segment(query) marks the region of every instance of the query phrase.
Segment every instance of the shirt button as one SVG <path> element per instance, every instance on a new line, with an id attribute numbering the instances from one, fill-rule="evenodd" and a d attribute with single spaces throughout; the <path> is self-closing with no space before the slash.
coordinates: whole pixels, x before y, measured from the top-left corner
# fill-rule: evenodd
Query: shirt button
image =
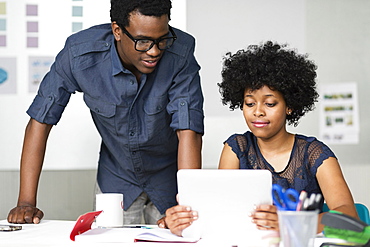
<path id="1" fill-rule="evenodd" d="M 50 96 L 48 98 L 51 102 L 53 98 L 54 97 Z"/>
<path id="2" fill-rule="evenodd" d="M 134 136 L 135 134 L 136 133 L 132 131 L 128 134 L 131 136 Z"/>
<path id="3" fill-rule="evenodd" d="M 132 80 L 130 80 L 130 84 L 133 85 L 134 85 L 135 82 Z"/>
<path id="4" fill-rule="evenodd" d="M 141 168 L 135 168 L 136 173 L 137 172 L 140 172 L 141 170 Z"/>
<path id="5" fill-rule="evenodd" d="M 133 151 L 132 154 L 135 155 L 136 155 L 136 151 Z"/>
<path id="6" fill-rule="evenodd" d="M 106 42 L 105 45 L 107 48 L 109 45 L 109 43 Z"/>
<path id="7" fill-rule="evenodd" d="M 99 113 L 100 112 L 99 108 L 95 108 L 95 111 Z"/>
<path id="8" fill-rule="evenodd" d="M 181 102 L 180 105 L 183 106 L 185 105 L 185 102 Z"/>

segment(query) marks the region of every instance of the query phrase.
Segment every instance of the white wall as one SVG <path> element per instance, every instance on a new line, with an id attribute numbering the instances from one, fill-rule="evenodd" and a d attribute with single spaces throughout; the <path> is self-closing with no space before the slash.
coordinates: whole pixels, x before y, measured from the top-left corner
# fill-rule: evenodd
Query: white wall
<path id="1" fill-rule="evenodd" d="M 231 113 L 227 106 L 223 106 L 221 102 L 217 84 L 222 80 L 220 75 L 222 63 L 222 58 L 226 52 L 235 52 L 240 49 L 246 48 L 250 44 L 257 44 L 263 41 L 272 40 L 284 43 L 288 43 L 304 52 L 306 47 L 305 31 L 306 9 L 304 0 L 266 0 L 262 1 L 256 0 L 234 0 L 230 1 L 218 0 L 188 0 L 187 30 L 197 38 L 196 54 L 198 61 L 202 67 L 201 72 L 202 83 L 205 100 L 205 123 L 206 127 L 204 139 L 203 164 L 204 168 L 217 168 L 219 157 L 224 142 L 232 133 L 242 133 L 246 132 L 246 125 L 239 109 Z"/>
<path id="2" fill-rule="evenodd" d="M 13 94 L 0 94 L 0 110 L 1 114 L 0 129 L 2 138 L 0 140 L 0 170 L 19 170 L 19 161 L 25 127 L 29 119 L 28 115 L 25 113 L 35 96 L 35 92 L 29 92 L 29 66 L 28 62 L 29 56 L 49 56 L 54 57 L 63 48 L 65 40 L 72 32 L 72 22 L 77 21 L 83 22 L 83 27 L 86 28 L 96 24 L 110 22 L 109 14 L 110 0 L 101 0 L 97 1 L 91 0 L 78 1 L 56 0 L 38 0 L 30 2 L 25 0 L 6 0 L 6 18 L 7 23 L 7 46 L 0 49 L 0 57 L 13 57 L 17 60 L 16 73 L 17 91 Z M 83 105 L 81 95 L 77 94 L 71 100 L 70 104 L 67 108 L 60 123 L 54 128 L 50 137 L 44 164 L 44 169 L 87 169 L 96 167 L 99 144 L 99 137 L 93 125 L 88 109 Z M 35 48 L 27 48 L 26 39 L 27 35 L 37 36 L 39 40 L 39 46 Z M 38 22 L 39 33 L 28 34 L 26 28 L 27 21 L 33 21 Z M 26 16 L 26 4 L 33 4 L 38 6 L 38 16 Z M 83 6 L 83 17 L 72 17 L 72 6 Z"/>
<path id="3" fill-rule="evenodd" d="M 360 143 L 355 145 L 330 145 L 337 156 L 356 201 L 370 206 L 370 198 L 366 189 L 370 187 L 370 182 L 367 178 L 370 173 L 370 154 L 368 150 L 370 145 L 370 118 L 367 107 L 370 103 L 368 95 L 370 91 L 370 51 L 369 47 L 370 39 L 369 25 L 370 21 L 370 2 L 366 0 L 351 1 L 343 0 L 263 0 L 233 0 L 229 1 L 219 0 L 187 0 L 187 30 L 197 38 L 196 56 L 202 67 L 201 73 L 203 89 L 205 97 L 206 133 L 204 137 L 203 167 L 216 168 L 222 146 L 222 142 L 233 133 L 244 133 L 247 129 L 240 110 L 230 112 L 227 106 L 222 106 L 217 84 L 220 80 L 222 57 L 228 51 L 232 52 L 269 39 L 280 42 L 286 42 L 303 53 L 308 53 L 318 66 L 318 84 L 347 82 L 354 81 L 358 83 L 360 111 Z M 289 127 L 290 132 L 319 136 L 319 114 L 317 110 L 306 115 L 297 128 Z"/>

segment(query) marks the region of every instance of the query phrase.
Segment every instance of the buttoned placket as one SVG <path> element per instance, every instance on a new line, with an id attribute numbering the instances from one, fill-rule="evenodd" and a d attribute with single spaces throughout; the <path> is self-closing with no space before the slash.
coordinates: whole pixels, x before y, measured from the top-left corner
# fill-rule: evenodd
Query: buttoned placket
<path id="1" fill-rule="evenodd" d="M 144 169 L 139 147 L 139 139 L 140 119 L 137 119 L 139 115 L 135 106 L 136 100 L 139 95 L 141 90 L 145 84 L 147 76 L 143 75 L 139 84 L 134 78 L 130 79 L 129 85 L 135 88 L 136 92 L 135 97 L 130 104 L 129 114 L 128 141 L 131 158 L 134 170 L 137 178 L 142 188 L 146 188 Z"/>

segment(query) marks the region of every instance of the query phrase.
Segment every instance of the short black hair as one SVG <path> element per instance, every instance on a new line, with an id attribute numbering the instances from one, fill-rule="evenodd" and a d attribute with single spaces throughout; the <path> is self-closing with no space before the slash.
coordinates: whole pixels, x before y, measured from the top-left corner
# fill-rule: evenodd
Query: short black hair
<path id="1" fill-rule="evenodd" d="M 170 11 L 172 7 L 171 0 L 111 0 L 111 5 L 110 14 L 111 22 L 116 22 L 119 26 L 128 27 L 129 25 L 129 17 L 131 12 L 136 11 L 144 15 L 149 16 L 161 17 L 163 15 L 167 14 L 170 21 Z"/>
<path id="2" fill-rule="evenodd" d="M 316 71 L 317 67 L 312 61 L 308 60 L 308 54 L 298 54 L 296 50 L 288 49 L 286 44 L 280 45 L 271 41 L 268 41 L 259 45 L 250 45 L 246 50 L 242 49 L 233 54 L 227 53 L 224 58 L 222 72 L 222 82 L 218 84 L 221 95 L 222 103 L 225 105 L 229 104 L 231 110 L 238 108 L 242 109 L 244 101 L 244 93 L 246 89 L 256 90 L 266 86 L 273 90 L 281 92 L 288 108 L 292 110 L 291 114 L 286 116 L 288 124 L 298 126 L 298 121 L 305 113 L 314 109 L 314 104 L 319 96 L 316 90 Z"/>

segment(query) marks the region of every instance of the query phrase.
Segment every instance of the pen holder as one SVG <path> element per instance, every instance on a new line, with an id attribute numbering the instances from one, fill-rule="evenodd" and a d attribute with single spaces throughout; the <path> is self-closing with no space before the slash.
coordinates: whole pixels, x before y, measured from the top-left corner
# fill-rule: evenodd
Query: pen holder
<path id="1" fill-rule="evenodd" d="M 310 211 L 280 211 L 279 209 L 278 214 L 280 233 L 280 237 L 283 243 L 283 247 L 314 247 L 314 240 L 316 236 L 317 231 L 318 217 L 318 210 Z"/>

